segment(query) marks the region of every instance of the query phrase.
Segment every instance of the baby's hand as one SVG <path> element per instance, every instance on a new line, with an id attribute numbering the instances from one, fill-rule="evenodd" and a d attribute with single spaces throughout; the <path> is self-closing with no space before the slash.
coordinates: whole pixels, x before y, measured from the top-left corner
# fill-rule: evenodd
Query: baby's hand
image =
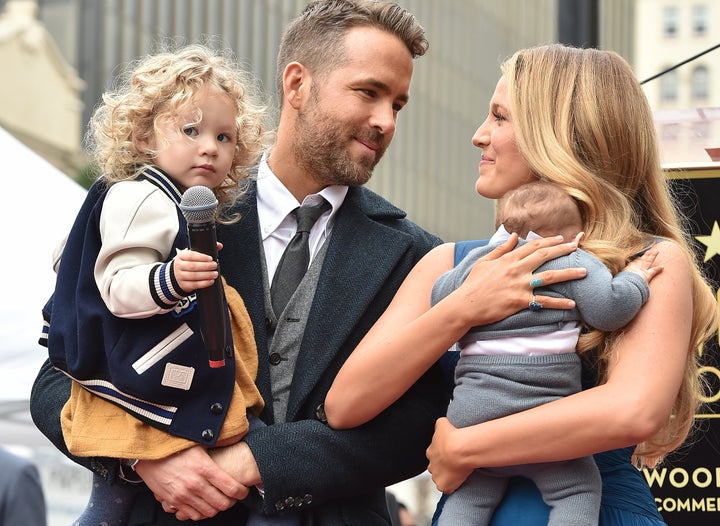
<path id="1" fill-rule="evenodd" d="M 656 258 L 659 252 L 656 246 L 654 246 L 649 249 L 640 257 L 633 260 L 626 266 L 624 270 L 633 272 L 641 276 L 648 283 L 657 275 L 662 272 L 664 266 L 656 266 L 655 263 Z"/>
<path id="2" fill-rule="evenodd" d="M 217 264 L 210 255 L 191 250 L 180 250 L 174 258 L 173 270 L 175 278 L 184 292 L 190 293 L 196 290 L 210 287 L 218 277 Z"/>

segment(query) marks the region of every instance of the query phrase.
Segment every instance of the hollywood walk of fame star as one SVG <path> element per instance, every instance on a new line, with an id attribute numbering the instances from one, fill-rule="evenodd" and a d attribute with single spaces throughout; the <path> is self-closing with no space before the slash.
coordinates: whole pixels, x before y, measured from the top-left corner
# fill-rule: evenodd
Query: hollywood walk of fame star
<path id="1" fill-rule="evenodd" d="M 695 239 L 707 247 L 705 252 L 704 261 L 705 262 L 709 261 L 714 255 L 720 255 L 720 228 L 717 221 L 715 221 L 712 228 L 711 235 L 707 236 L 695 236 Z"/>

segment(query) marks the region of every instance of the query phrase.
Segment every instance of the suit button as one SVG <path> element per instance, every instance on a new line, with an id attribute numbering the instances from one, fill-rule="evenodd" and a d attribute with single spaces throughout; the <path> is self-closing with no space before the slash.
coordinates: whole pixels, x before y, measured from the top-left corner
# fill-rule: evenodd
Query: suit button
<path id="1" fill-rule="evenodd" d="M 324 408 L 324 404 L 321 404 L 317 406 L 315 413 L 316 418 L 320 421 L 324 423 L 327 423 L 327 419 Z"/>
<path id="2" fill-rule="evenodd" d="M 211 413 L 215 415 L 220 415 L 223 411 L 223 405 L 220 403 L 213 403 L 210 408 Z"/>
<path id="3" fill-rule="evenodd" d="M 201 435 L 202 439 L 208 442 L 212 441 L 214 437 L 214 433 L 211 429 L 207 429 L 203 431 L 202 431 Z"/>
<path id="4" fill-rule="evenodd" d="M 225 353 L 228 358 L 232 358 L 234 354 L 234 351 L 232 346 L 227 346 L 225 349 Z"/>
<path id="5" fill-rule="evenodd" d="M 271 319 L 266 317 L 265 319 L 265 323 L 266 331 L 268 334 L 273 334 L 275 329 L 274 325 Z"/>
<path id="6" fill-rule="evenodd" d="M 269 363 L 272 365 L 279 365 L 282 360 L 280 354 L 276 353 L 272 353 L 269 357 Z"/>
<path id="7" fill-rule="evenodd" d="M 277 511 L 283 511 L 285 508 L 285 506 L 283 502 L 282 501 L 278 501 L 277 503 L 276 501 L 275 507 Z"/>
<path id="8" fill-rule="evenodd" d="M 312 495 L 308 494 L 306 494 L 303 498 L 303 504 L 311 504 L 313 499 L 312 500 Z"/>

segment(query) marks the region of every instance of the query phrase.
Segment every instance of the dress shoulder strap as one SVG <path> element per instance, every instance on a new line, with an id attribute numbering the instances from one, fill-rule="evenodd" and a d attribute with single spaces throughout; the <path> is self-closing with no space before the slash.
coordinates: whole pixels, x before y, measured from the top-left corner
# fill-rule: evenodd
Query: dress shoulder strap
<path id="1" fill-rule="evenodd" d="M 460 241 L 455 243 L 454 256 L 454 265 L 457 266 L 460 261 L 473 249 L 487 244 L 489 240 L 487 239 L 481 239 L 477 240 L 468 240 Z"/>

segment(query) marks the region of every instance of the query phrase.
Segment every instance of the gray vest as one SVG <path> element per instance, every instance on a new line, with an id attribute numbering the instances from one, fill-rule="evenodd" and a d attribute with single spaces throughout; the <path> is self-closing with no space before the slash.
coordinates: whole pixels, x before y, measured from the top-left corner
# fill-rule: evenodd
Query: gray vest
<path id="1" fill-rule="evenodd" d="M 268 335 L 269 365 L 274 417 L 276 423 L 286 422 L 287 416 L 287 410 L 290 391 L 293 375 L 309 312 L 311 307 L 330 238 L 328 238 L 313 259 L 304 277 L 282 313 L 277 317 L 272 308 L 269 283 L 264 255 L 261 259 L 264 278 L 266 284 L 265 291 L 265 306 L 266 316 L 275 328 L 274 332 Z"/>

